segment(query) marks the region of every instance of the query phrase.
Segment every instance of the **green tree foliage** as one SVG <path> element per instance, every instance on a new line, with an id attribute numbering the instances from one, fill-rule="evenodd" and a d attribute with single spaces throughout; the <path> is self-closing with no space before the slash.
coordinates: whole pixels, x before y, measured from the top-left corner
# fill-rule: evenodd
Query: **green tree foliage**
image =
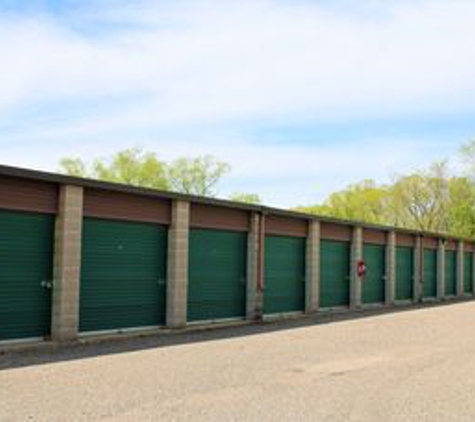
<path id="1" fill-rule="evenodd" d="M 475 236 L 475 186 L 469 178 L 450 176 L 446 162 L 434 163 L 428 170 L 415 172 L 411 174 L 396 177 L 390 186 L 379 186 L 373 181 L 369 180 L 350 186 L 346 189 L 332 194 L 323 204 L 309 207 L 299 207 L 298 210 L 323 215 L 372 223 L 391 225 L 431 232 L 439 232 L 466 237 Z"/>
<path id="2" fill-rule="evenodd" d="M 210 196 L 214 196 L 218 182 L 230 169 L 229 165 L 218 160 L 212 156 L 204 156 L 196 158 L 181 158 L 171 163 L 167 163 L 158 159 L 155 153 L 144 151 L 138 148 L 132 148 L 118 152 L 108 159 L 98 159 L 89 165 L 78 158 L 64 157 L 60 162 L 60 171 L 71 176 L 85 177 L 108 181 L 164 190 L 171 190 L 183 193 Z"/>
<path id="3" fill-rule="evenodd" d="M 468 175 L 473 179 L 475 179 L 475 139 L 474 139 L 461 147 L 460 152 L 462 159 L 466 166 Z"/>
<path id="4" fill-rule="evenodd" d="M 169 185 L 167 174 L 167 168 L 166 163 L 160 161 L 154 153 L 149 152 L 145 152 L 138 148 L 131 148 L 117 153 L 108 159 L 97 159 L 89 166 L 78 158 L 63 158 L 60 162 L 60 171 L 66 174 L 74 176 L 87 177 L 107 181 L 121 183 L 158 189 L 168 189 Z"/>
<path id="5" fill-rule="evenodd" d="M 169 189 L 169 184 L 167 178 L 167 168 L 165 163 L 159 160 L 155 154 L 150 152 L 145 152 L 137 148 L 133 148 L 118 152 L 109 160 L 96 160 L 93 164 L 93 174 L 95 178 L 103 180 L 159 189 Z"/>
<path id="6" fill-rule="evenodd" d="M 374 180 L 366 180 L 360 183 L 352 185 L 341 191 L 331 194 L 323 204 L 309 207 L 298 207 L 297 209 L 308 213 L 330 216 L 350 220 L 356 220 L 374 223 L 382 224 L 386 222 L 386 212 L 389 192 L 387 188 L 383 186 L 378 186 Z"/>
<path id="7" fill-rule="evenodd" d="M 453 178 L 450 182 L 450 205 L 448 209 L 448 219 L 447 224 L 450 234 L 466 237 L 475 237 L 475 186 L 469 178 Z"/>
<path id="8" fill-rule="evenodd" d="M 262 202 L 259 196 L 259 195 L 251 193 L 236 192 L 232 194 L 231 194 L 229 199 L 232 201 L 245 203 L 252 204 L 261 204 Z"/>
<path id="9" fill-rule="evenodd" d="M 438 232 L 448 232 L 448 224 L 447 215 L 451 201 L 450 196 L 450 182 L 446 162 L 433 164 L 427 171 L 422 171 L 414 173 L 410 175 L 397 178 L 391 189 L 390 214 L 392 218 L 391 224 L 425 231 Z"/>
<path id="10" fill-rule="evenodd" d="M 321 204 L 295 208 L 299 211 L 351 220 L 357 220 L 371 223 L 392 225 L 432 232 L 438 232 L 467 237 L 475 237 L 475 139 L 461 148 L 461 155 L 466 165 L 467 177 L 451 176 L 446 162 L 437 162 L 425 170 L 395 177 L 390 185 L 381 185 L 372 180 L 367 180 L 349 186 L 343 190 L 332 194 Z M 155 154 L 135 148 L 118 152 L 109 159 L 97 159 L 90 165 L 77 158 L 63 158 L 60 163 L 60 170 L 68 175 L 93 178 L 159 189 L 167 189 L 189 194 L 212 196 L 216 194 L 217 185 L 223 176 L 230 171 L 230 166 L 209 155 L 193 158 L 180 158 L 170 163 L 160 161 Z M 238 192 L 231 195 L 230 200 L 246 203 L 260 204 L 261 200 L 258 195 Z"/>
<path id="11" fill-rule="evenodd" d="M 169 166 L 169 180 L 171 189 L 183 193 L 207 196 L 214 196 L 216 193 L 216 186 L 221 178 L 230 171 L 230 166 L 226 163 L 221 162 L 211 155 L 206 155 L 196 158 L 180 158 L 173 162 Z"/>
<path id="12" fill-rule="evenodd" d="M 365 221 L 375 223 L 383 223 L 385 216 L 385 207 L 387 196 L 386 188 L 377 186 L 373 180 L 365 180 L 363 182 L 349 186 L 345 191 L 332 194 L 324 204 L 328 211 L 335 210 L 332 214 L 340 218 Z"/>
<path id="13" fill-rule="evenodd" d="M 89 172 L 86 165 L 81 159 L 77 158 L 64 158 L 60 160 L 60 171 L 70 176 L 81 177 L 89 177 Z"/>

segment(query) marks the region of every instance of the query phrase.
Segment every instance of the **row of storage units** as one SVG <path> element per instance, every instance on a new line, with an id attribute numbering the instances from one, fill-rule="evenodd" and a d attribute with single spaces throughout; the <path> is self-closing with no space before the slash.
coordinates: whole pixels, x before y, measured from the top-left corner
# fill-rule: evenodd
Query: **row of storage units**
<path id="1" fill-rule="evenodd" d="M 166 298 L 167 227 L 139 222 L 129 222 L 92 218 L 85 218 L 83 224 L 82 258 L 80 288 L 79 331 L 84 332 L 165 325 Z M 54 215 L 46 214 L 0 210 L 0 340 L 39 337 L 47 337 L 50 333 L 54 238 Z M 189 243 L 188 321 L 196 321 L 245 317 L 247 237 L 245 233 L 221 230 L 191 229 Z"/>
<path id="2" fill-rule="evenodd" d="M 170 219 L 170 201 L 104 190 L 85 189 L 82 231 L 79 313 L 79 331 L 83 333 L 161 326 L 166 324 L 167 292 L 167 260 Z M 58 207 L 58 185 L 3 177 L 0 181 L 0 325 L 0 340 L 48 337 L 50 333 L 52 300 L 56 215 Z M 191 204 L 188 254 L 187 322 L 245 318 L 248 277 L 250 211 L 210 205 Z M 304 312 L 306 297 L 306 260 L 308 219 L 269 215 L 266 219 L 264 243 L 263 313 L 267 315 Z M 326 309 L 349 307 L 350 300 L 352 226 L 346 223 L 322 223 L 319 253 L 320 269 L 319 308 Z M 365 230 L 363 254 L 367 269 L 361 292 L 362 304 L 383 304 L 386 297 L 387 232 Z M 396 247 L 395 300 L 410 301 L 414 299 L 415 253 L 415 235 L 404 234 Z M 423 271 L 423 297 L 430 298 L 437 296 L 437 238 L 425 244 L 421 260 Z M 456 295 L 457 269 L 456 244 L 452 241 L 445 254 L 445 296 Z M 464 293 L 473 293 L 473 250 L 466 250 L 464 264 Z"/>
<path id="3" fill-rule="evenodd" d="M 86 218 L 84 224 L 80 291 L 80 331 L 95 331 L 133 327 L 157 326 L 165 324 L 166 298 L 167 227 L 157 225 Z M 1 292 L 0 299 L 0 338 L 32 337 L 48 335 L 51 307 L 51 290 L 48 285 L 52 280 L 53 256 L 54 220 L 50 215 L 45 215 L 0 211 L 0 247 L 2 258 L 0 265 Z M 188 321 L 242 317 L 245 313 L 246 273 L 246 237 L 243 233 L 197 229 L 190 232 L 190 258 L 188 300 Z"/>

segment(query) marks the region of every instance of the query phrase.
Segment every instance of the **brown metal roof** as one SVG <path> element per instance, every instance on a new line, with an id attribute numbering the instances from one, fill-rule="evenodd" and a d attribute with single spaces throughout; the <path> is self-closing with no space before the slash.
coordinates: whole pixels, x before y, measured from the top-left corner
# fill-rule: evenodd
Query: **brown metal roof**
<path id="1" fill-rule="evenodd" d="M 29 179 L 61 184 L 67 184 L 98 189 L 169 199 L 179 199 L 199 203 L 240 209 L 245 210 L 259 212 L 265 214 L 272 214 L 310 220 L 315 220 L 352 226 L 358 226 L 387 231 L 396 230 L 400 232 L 424 236 L 438 237 L 443 239 L 466 240 L 471 242 L 475 240 L 469 238 L 463 239 L 445 234 L 425 232 L 399 227 L 373 224 L 354 220 L 347 220 L 283 209 L 265 206 L 242 203 L 223 199 L 184 194 L 174 192 L 103 181 L 60 174 L 28 169 L 0 164 L 0 175 Z"/>

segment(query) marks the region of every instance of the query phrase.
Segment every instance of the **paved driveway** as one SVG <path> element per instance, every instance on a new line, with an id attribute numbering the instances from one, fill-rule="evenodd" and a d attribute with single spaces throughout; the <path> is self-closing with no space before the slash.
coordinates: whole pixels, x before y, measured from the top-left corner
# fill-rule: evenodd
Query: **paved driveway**
<path id="1" fill-rule="evenodd" d="M 277 325 L 234 328 L 211 333 L 186 334 L 165 339 L 152 338 L 77 347 L 65 350 L 0 356 L 0 417 L 0 421 L 89 421 L 93 420 L 140 421 L 194 420 L 213 421 L 247 420 L 256 421 L 413 421 L 475 421 L 475 301 L 427 308 L 322 324 L 309 320 Z"/>

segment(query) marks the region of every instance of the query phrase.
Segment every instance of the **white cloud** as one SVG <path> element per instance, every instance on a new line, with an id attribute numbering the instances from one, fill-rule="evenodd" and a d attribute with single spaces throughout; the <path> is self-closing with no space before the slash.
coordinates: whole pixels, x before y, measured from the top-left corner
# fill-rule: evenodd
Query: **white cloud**
<path id="1" fill-rule="evenodd" d="M 234 171 L 226 190 L 259 188 L 268 201 L 283 205 L 320 199 L 332 190 L 366 177 L 384 178 L 389 174 L 423 165 L 436 158 L 440 150 L 416 140 L 409 134 L 403 138 L 382 140 L 353 139 L 344 146 L 310 142 L 306 145 L 257 145 L 232 130 L 224 137 L 211 129 L 183 138 L 178 135 L 167 138 L 174 128 L 248 123 L 267 121 L 303 123 L 336 122 L 347 119 L 412 116 L 472 111 L 475 97 L 475 50 L 472 45 L 475 38 L 475 3 L 463 0 L 334 2 L 234 1 L 179 2 L 165 3 L 144 0 L 140 2 L 100 2 L 100 6 L 77 10 L 69 16 L 39 15 L 0 15 L 0 126 L 1 162 L 52 169 L 59 158 L 67 154 L 79 154 L 89 158 L 136 144 L 152 148 L 165 158 L 202 153 L 213 153 L 233 164 Z"/>
<path id="2" fill-rule="evenodd" d="M 49 18 L 20 18 L 0 22 L 0 56 L 5 64 L 0 84 L 0 104 L 11 109 L 39 99 L 96 98 L 146 92 L 150 99 L 147 113 L 126 111 L 127 118 L 140 124 L 148 120 L 167 123 L 265 118 L 303 115 L 308 119 L 327 119 L 370 112 L 374 114 L 399 113 L 418 113 L 434 109 L 457 109 L 467 107 L 475 92 L 475 51 L 470 43 L 475 37 L 475 3 L 465 1 L 387 2 L 386 14 L 376 18 L 332 12 L 316 3 L 256 2 L 201 2 L 199 7 L 177 7 L 181 15 L 153 7 L 153 1 L 130 15 L 130 20 L 139 19 L 158 24 L 121 30 L 101 39 L 83 35 Z M 161 28 L 162 14 L 175 16 L 176 26 Z M 112 124 L 122 121 L 125 115 L 118 115 Z"/>

